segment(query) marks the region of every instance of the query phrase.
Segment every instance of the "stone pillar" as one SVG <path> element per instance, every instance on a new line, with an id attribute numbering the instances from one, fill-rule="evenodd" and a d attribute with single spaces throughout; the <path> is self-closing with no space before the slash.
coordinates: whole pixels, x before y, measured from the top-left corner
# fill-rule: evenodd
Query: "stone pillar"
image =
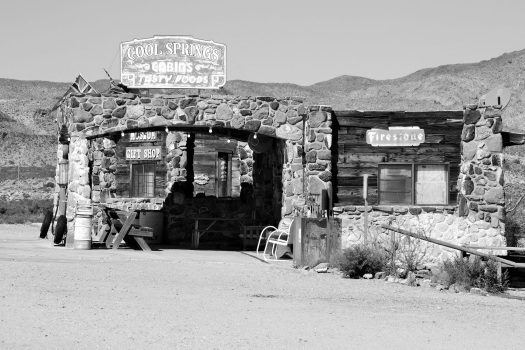
<path id="1" fill-rule="evenodd" d="M 66 247 L 73 247 L 74 239 L 74 221 L 76 217 L 76 209 L 78 205 L 85 204 L 91 204 L 91 188 L 89 178 L 88 142 L 82 133 L 76 132 L 71 133 L 71 141 L 69 147 L 69 184 L 67 190 L 67 204 L 66 215 L 68 223 L 67 230 Z"/>
<path id="2" fill-rule="evenodd" d="M 304 170 L 305 165 L 304 160 L 304 139 L 303 134 L 306 135 L 305 124 L 307 117 L 307 110 L 301 99 L 291 99 L 288 101 L 282 101 L 278 108 L 272 115 L 277 126 L 282 122 L 286 122 L 286 124 L 280 125 L 276 132 L 278 136 L 286 139 L 285 146 L 285 158 L 283 164 L 282 174 L 283 192 L 282 217 L 299 216 L 305 216 L 307 207 L 306 202 L 306 194 L 308 185 Z"/>
<path id="3" fill-rule="evenodd" d="M 466 217 L 474 225 L 469 225 L 469 232 L 460 243 L 464 244 L 474 242 L 478 245 L 501 246 L 506 244 L 504 233 L 505 212 L 504 208 L 505 202 L 503 185 L 504 183 L 502 165 L 503 165 L 502 126 L 501 111 L 498 106 L 480 108 L 476 105 L 469 105 L 464 110 L 464 123 L 461 146 L 462 154 L 462 165 L 458 181 L 459 195 L 459 217 Z M 491 229 L 487 237 L 478 237 L 478 227 L 477 223 L 490 224 Z"/>
<path id="4" fill-rule="evenodd" d="M 305 149 L 306 155 L 306 174 L 308 181 L 307 194 L 318 198 L 319 203 L 322 189 L 327 189 L 330 194 L 332 190 L 332 156 L 331 152 L 332 140 L 332 110 L 330 106 L 311 106 L 309 110 L 306 131 Z"/>
<path id="5" fill-rule="evenodd" d="M 171 193 L 172 188 L 175 183 L 185 183 L 187 180 L 187 172 L 186 168 L 187 164 L 187 134 L 182 132 L 178 132 L 169 132 L 166 137 L 166 143 L 167 155 L 165 159 L 167 166 L 166 180 L 167 180 L 166 194 Z"/>
<path id="6" fill-rule="evenodd" d="M 248 185 L 253 185 L 253 162 L 254 164 L 253 155 L 253 151 L 249 146 L 247 142 L 238 141 L 237 145 L 237 149 L 239 157 L 240 179 L 240 183 L 242 187 L 243 184 Z"/>

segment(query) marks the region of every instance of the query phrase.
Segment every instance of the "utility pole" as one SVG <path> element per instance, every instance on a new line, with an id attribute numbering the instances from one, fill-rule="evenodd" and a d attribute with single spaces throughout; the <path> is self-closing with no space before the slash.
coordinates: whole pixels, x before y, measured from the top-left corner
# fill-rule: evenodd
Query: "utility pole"
<path id="1" fill-rule="evenodd" d="M 20 153 L 18 156 L 17 176 L 17 183 L 19 190 L 20 188 Z"/>

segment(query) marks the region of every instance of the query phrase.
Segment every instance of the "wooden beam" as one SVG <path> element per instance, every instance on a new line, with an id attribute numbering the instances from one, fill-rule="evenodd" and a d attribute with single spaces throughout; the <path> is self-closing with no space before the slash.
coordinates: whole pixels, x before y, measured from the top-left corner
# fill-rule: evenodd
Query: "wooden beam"
<path id="1" fill-rule="evenodd" d="M 505 259 L 485 253 L 480 252 L 476 250 L 444 241 L 438 240 L 405 230 L 388 225 L 382 223 L 381 227 L 386 229 L 406 235 L 412 237 L 427 241 L 429 242 L 447 247 L 475 255 L 491 259 L 512 267 L 520 267 L 525 268 L 525 263 L 518 263 Z"/>

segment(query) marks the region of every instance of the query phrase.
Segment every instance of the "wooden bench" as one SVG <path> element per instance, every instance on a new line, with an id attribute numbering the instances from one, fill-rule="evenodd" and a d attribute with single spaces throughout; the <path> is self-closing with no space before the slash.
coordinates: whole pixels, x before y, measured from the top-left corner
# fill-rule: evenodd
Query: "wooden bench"
<path id="1" fill-rule="evenodd" d="M 111 228 L 106 240 L 106 248 L 118 249 L 123 240 L 129 247 L 135 249 L 140 248 L 145 251 L 151 251 L 151 249 L 144 239 L 145 238 L 153 238 L 153 229 L 148 227 L 144 227 L 134 223 L 134 220 L 138 217 L 139 213 L 136 211 L 131 212 L 117 211 L 113 209 L 107 209 L 108 220 Z"/>
<path id="2" fill-rule="evenodd" d="M 243 251 L 247 251 L 246 250 L 247 245 L 256 247 L 260 236 L 262 231 L 266 226 L 255 225 L 242 225 L 242 227 Z"/>

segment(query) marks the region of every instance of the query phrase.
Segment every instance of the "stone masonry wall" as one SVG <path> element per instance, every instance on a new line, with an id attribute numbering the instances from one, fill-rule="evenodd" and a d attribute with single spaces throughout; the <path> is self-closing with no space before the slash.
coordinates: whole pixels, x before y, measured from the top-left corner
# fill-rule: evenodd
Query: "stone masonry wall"
<path id="1" fill-rule="evenodd" d="M 416 207 L 370 206 L 368 218 L 369 233 L 368 241 L 381 243 L 389 247 L 391 235 L 379 226 L 385 224 L 397 227 L 430 237 L 459 245 L 465 244 L 495 246 L 503 244 L 501 227 L 495 228 L 490 223 L 483 220 L 472 220 L 474 217 L 459 217 L 457 207 L 453 206 L 436 207 L 430 206 Z M 334 207 L 335 216 L 342 219 L 342 249 L 347 248 L 353 244 L 362 243 L 364 239 L 364 206 L 359 206 Z M 414 248 L 419 251 L 421 263 L 430 266 L 435 265 L 442 261 L 453 257 L 458 251 L 437 245 L 418 242 L 419 246 Z M 493 252 L 499 254 L 502 252 Z"/>
<path id="2" fill-rule="evenodd" d="M 324 106 L 306 106 L 301 98 L 245 97 L 218 95 L 167 95 L 139 96 L 131 93 L 111 94 L 76 94 L 65 100 L 61 108 L 64 112 L 64 122 L 72 136 L 70 152 L 76 154 L 70 165 L 70 187 L 68 201 L 68 220 L 74 220 L 73 208 L 80 202 L 100 201 L 105 191 L 110 193 L 115 180 L 112 155 L 115 140 L 122 131 L 131 132 L 135 129 L 147 130 L 151 128 L 167 127 L 171 129 L 166 146 L 170 147 L 166 161 L 168 165 L 166 192 L 168 196 L 174 183 L 185 181 L 186 173 L 184 162 L 185 156 L 185 134 L 172 129 L 179 127 L 201 126 L 243 130 L 286 140 L 286 159 L 283 165 L 283 216 L 306 214 L 306 197 L 310 194 L 320 194 L 323 188 L 331 189 L 331 108 Z M 92 159 L 94 175 L 93 193 L 88 179 L 89 167 L 87 139 L 99 139 L 105 137 L 104 141 L 94 143 L 89 151 Z M 128 198 L 110 198 L 111 202 L 134 202 Z M 305 179 L 307 193 L 303 193 L 303 175 Z M 303 149 L 303 132 L 305 136 Z"/>
<path id="3" fill-rule="evenodd" d="M 139 128 L 144 129 L 153 127 L 204 126 L 229 128 L 249 131 L 286 140 L 286 144 L 288 157 L 283 167 L 283 188 L 293 186 L 293 191 L 288 190 L 283 206 L 283 214 L 288 215 L 299 212 L 304 212 L 306 206 L 305 195 L 302 190 L 302 177 L 306 176 L 307 189 L 316 195 L 323 188 L 331 188 L 330 150 L 331 142 L 331 115 L 329 107 L 315 106 L 307 107 L 301 98 L 241 97 L 218 95 L 169 95 L 139 96 L 129 93 L 121 94 L 75 94 L 64 102 L 65 122 L 69 129 L 70 133 L 90 138 L 103 137 L 109 138 L 123 131 L 129 132 Z M 177 134 L 181 136 L 181 140 L 176 142 L 168 158 L 170 162 L 166 189 L 169 193 L 174 182 L 183 181 L 186 173 L 184 167 L 179 167 L 184 157 L 184 139 L 179 132 L 172 137 L 178 141 Z M 111 188 L 114 177 L 111 170 L 111 155 L 102 156 L 100 152 L 108 152 L 104 146 L 104 150 L 94 148 L 94 162 L 100 161 L 107 165 L 108 171 L 100 171 L 100 189 Z M 85 199 L 91 199 L 92 194 L 83 188 Z M 305 143 L 307 149 L 303 150 L 303 126 L 306 137 Z M 99 193 L 93 192 L 93 198 L 97 198 Z M 308 151 L 305 157 L 302 152 Z"/>

